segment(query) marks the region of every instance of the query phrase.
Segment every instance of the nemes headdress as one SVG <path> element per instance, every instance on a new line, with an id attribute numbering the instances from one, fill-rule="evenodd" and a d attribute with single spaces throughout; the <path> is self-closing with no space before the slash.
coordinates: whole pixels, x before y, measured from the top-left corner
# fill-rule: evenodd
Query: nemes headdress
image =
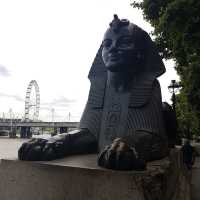
<path id="1" fill-rule="evenodd" d="M 160 56 L 159 55 L 157 49 L 155 45 L 148 34 L 142 29 L 141 28 L 125 19 L 119 19 L 117 15 L 114 15 L 114 18 L 110 24 L 109 30 L 110 29 L 112 29 L 116 34 L 120 29 L 120 28 L 125 26 L 129 26 L 132 31 L 133 38 L 135 42 L 135 46 L 142 52 L 144 61 L 139 75 L 137 75 L 137 78 L 138 88 L 142 89 L 145 81 L 145 86 L 143 87 L 147 88 L 147 87 L 151 88 L 154 81 L 154 80 L 165 72 L 165 67 Z M 96 85 L 95 88 L 101 90 L 101 94 L 105 88 L 107 77 L 107 72 L 106 68 L 102 59 L 102 45 L 101 45 L 97 53 L 90 70 L 89 73 L 88 78 L 90 79 L 91 83 L 91 91 L 92 89 L 92 84 Z M 136 96 L 139 90 L 139 89 L 135 89 Z"/>
<path id="2" fill-rule="evenodd" d="M 119 19 L 117 15 L 114 15 L 114 18 L 110 24 L 109 30 L 111 28 L 114 32 L 118 32 L 119 29 L 124 26 L 131 26 L 132 28 L 134 40 L 136 44 L 137 48 L 143 51 L 144 57 L 143 75 L 144 74 L 148 75 L 148 74 L 152 76 L 152 79 L 156 79 L 155 78 L 160 76 L 161 75 L 165 72 L 165 67 L 160 56 L 159 55 L 157 49 L 155 45 L 152 41 L 149 35 L 143 30 L 136 25 L 132 23 L 125 19 Z M 104 64 L 102 58 L 102 45 L 101 45 L 97 53 L 90 70 L 88 77 L 90 79 L 96 77 L 106 77 L 107 72 Z"/>

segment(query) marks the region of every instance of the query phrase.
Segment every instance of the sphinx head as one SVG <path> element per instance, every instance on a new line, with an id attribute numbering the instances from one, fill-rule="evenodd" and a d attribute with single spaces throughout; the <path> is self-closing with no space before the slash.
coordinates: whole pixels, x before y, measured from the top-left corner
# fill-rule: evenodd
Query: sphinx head
<path id="1" fill-rule="evenodd" d="M 142 70 L 142 66 L 144 65 L 143 60 L 144 62 L 144 55 L 142 41 L 139 41 L 139 37 L 137 34 L 139 33 L 138 28 L 142 31 L 140 28 L 126 20 L 122 19 L 121 21 L 117 16 L 118 15 L 114 15 L 114 18 L 104 36 L 103 42 L 102 45 L 102 58 L 105 65 L 106 69 L 112 72 L 120 72 L 137 73 L 137 72 Z"/>
<path id="2" fill-rule="evenodd" d="M 106 79 L 108 70 L 112 72 L 126 72 L 138 75 L 144 75 L 149 77 L 152 81 L 159 76 L 165 72 L 165 68 L 161 58 L 158 53 L 158 51 L 154 43 L 151 39 L 147 32 L 146 32 L 135 24 L 131 23 L 127 20 L 121 20 L 114 14 L 114 20 L 110 24 L 110 26 L 105 33 L 102 44 L 99 49 L 97 53 L 88 75 L 89 79 L 100 78 L 100 77 Z"/>

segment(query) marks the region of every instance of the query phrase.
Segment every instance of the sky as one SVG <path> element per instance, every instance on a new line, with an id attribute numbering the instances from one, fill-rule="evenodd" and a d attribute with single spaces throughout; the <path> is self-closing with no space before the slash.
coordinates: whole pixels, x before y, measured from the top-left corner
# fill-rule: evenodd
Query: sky
<path id="1" fill-rule="evenodd" d="M 50 0 L 0 0 L 0 117 L 24 118 L 25 109 L 25 98 L 28 85 L 31 80 L 35 80 L 38 84 L 40 93 L 40 110 L 39 119 L 46 121 L 79 121 L 87 100 L 90 84 L 87 78 L 88 73 L 94 58 L 101 43 L 104 33 L 113 17 L 113 14 L 117 14 L 121 18 L 126 18 L 150 33 L 153 29 L 148 23 L 144 21 L 141 11 L 130 6 L 131 1 L 117 0 L 86 0 L 82 1 Z M 164 61 L 167 71 L 163 76 L 159 78 L 161 86 L 163 101 L 170 101 L 170 94 L 167 87 L 172 79 L 178 79 L 174 67 L 174 61 Z M 31 102 L 34 103 L 35 99 L 35 91 L 33 86 L 31 93 Z M 31 108 L 30 115 L 33 116 L 33 108 Z"/>

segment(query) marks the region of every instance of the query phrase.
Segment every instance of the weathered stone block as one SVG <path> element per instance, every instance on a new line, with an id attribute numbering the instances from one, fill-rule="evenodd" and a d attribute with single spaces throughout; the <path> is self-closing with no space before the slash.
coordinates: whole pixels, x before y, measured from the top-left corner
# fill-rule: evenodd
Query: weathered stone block
<path id="1" fill-rule="evenodd" d="M 2 160 L 0 166 L 0 199 L 3 200 L 59 200 L 138 200 L 190 200 L 190 179 L 188 174 L 182 163 L 180 151 L 174 148 L 171 152 L 169 157 L 161 160 L 152 162 L 148 164 L 147 170 L 139 172 L 137 171 L 120 171 L 106 170 L 99 167 L 96 164 L 97 155 L 90 155 L 74 156 L 49 162 L 26 162 L 15 160 Z"/>

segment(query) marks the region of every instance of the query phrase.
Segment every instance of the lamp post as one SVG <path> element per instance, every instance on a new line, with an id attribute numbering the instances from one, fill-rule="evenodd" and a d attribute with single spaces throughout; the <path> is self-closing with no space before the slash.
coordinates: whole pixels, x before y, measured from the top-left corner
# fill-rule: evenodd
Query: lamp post
<path id="1" fill-rule="evenodd" d="M 11 137 L 12 139 L 13 135 L 13 115 L 12 108 L 9 109 L 10 121 L 10 132 L 9 137 Z"/>
<path id="2" fill-rule="evenodd" d="M 53 108 L 51 109 L 52 119 L 52 123 L 54 123 L 55 111 L 55 109 Z"/>
<path id="3" fill-rule="evenodd" d="M 174 111 L 176 123 L 176 142 L 177 144 L 181 144 L 180 133 L 178 131 L 178 125 L 176 117 L 176 95 L 175 95 L 178 91 L 178 90 L 182 88 L 182 85 L 179 83 L 175 81 L 177 80 L 171 80 L 171 82 L 169 86 L 168 87 L 170 93 L 172 93 L 172 99 L 171 97 L 172 103 L 172 107 Z"/>
<path id="4" fill-rule="evenodd" d="M 10 121 L 10 131 L 12 135 L 12 128 L 13 122 L 12 119 L 13 121 L 12 116 L 13 118 L 12 112 L 12 108 L 9 109 Z"/>
<path id="5" fill-rule="evenodd" d="M 182 86 L 180 83 L 176 82 L 176 80 L 171 80 L 171 82 L 169 86 L 168 87 L 168 88 L 170 92 L 171 94 L 172 92 L 172 105 L 173 109 L 175 112 L 176 114 L 176 94 L 175 96 L 176 92 L 178 92 L 179 89 L 183 87 Z"/>

